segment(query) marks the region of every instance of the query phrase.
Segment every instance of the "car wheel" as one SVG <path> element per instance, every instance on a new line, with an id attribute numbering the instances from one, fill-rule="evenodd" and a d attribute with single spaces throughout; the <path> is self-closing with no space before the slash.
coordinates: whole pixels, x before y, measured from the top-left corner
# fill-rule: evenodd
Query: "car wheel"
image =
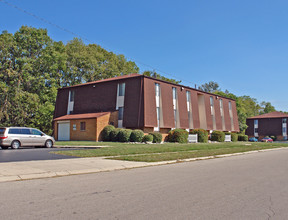
<path id="1" fill-rule="evenodd" d="M 45 143 L 45 147 L 48 148 L 52 148 L 53 146 L 53 142 L 51 140 L 47 140 Z"/>
<path id="2" fill-rule="evenodd" d="M 21 145 L 19 141 L 16 140 L 11 143 L 11 148 L 14 149 L 19 149 Z"/>

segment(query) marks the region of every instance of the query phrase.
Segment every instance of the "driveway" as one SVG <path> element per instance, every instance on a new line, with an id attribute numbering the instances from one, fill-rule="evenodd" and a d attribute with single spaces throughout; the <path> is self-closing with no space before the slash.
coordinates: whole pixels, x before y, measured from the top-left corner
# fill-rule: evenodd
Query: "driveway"
<path id="1" fill-rule="evenodd" d="M 71 156 L 59 155 L 51 153 L 50 152 L 56 151 L 71 150 L 75 150 L 80 148 L 69 148 L 71 149 L 63 148 L 49 148 L 51 149 L 43 148 L 36 148 L 32 147 L 30 148 L 21 148 L 17 150 L 8 149 L 6 150 L 0 150 L 0 163 L 5 162 L 12 162 L 25 161 L 46 160 L 68 159 L 74 158 L 76 158 Z"/>

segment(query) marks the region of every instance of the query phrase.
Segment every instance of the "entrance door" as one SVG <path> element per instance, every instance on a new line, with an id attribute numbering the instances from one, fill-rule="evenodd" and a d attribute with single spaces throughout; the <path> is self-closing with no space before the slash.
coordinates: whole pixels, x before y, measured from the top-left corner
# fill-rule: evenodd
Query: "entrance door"
<path id="1" fill-rule="evenodd" d="M 70 122 L 66 122 L 64 123 L 58 123 L 58 140 L 61 141 L 69 141 L 70 139 Z"/>

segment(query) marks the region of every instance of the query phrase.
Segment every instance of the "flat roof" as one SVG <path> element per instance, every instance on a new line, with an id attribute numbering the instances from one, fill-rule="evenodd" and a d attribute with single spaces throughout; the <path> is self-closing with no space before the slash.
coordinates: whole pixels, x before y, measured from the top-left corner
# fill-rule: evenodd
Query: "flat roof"
<path id="1" fill-rule="evenodd" d="M 288 118 L 288 114 L 282 112 L 274 111 L 276 112 L 272 112 L 264 114 L 251 117 L 247 118 L 248 119 L 257 119 L 272 118 Z"/>
<path id="2" fill-rule="evenodd" d="M 96 118 L 109 114 L 109 112 L 101 112 L 97 113 L 93 113 L 79 114 L 74 114 L 61 116 L 57 118 L 54 119 L 54 121 L 68 120 L 77 119 L 87 119 Z"/>

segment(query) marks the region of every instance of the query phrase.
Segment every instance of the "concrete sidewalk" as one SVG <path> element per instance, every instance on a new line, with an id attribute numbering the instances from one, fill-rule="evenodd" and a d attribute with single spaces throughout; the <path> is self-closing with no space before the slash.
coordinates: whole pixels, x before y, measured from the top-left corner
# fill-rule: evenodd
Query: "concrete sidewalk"
<path id="1" fill-rule="evenodd" d="M 100 157 L 88 158 L 83 158 L 52 160 L 27 161 L 23 162 L 14 162 L 0 163 L 0 182 L 16 181 L 34 179 L 65 176 L 80 174 L 84 174 L 126 169 L 160 165 L 200 160 L 219 158 L 232 156 L 249 154 L 253 153 L 271 151 L 275 150 L 284 149 L 288 150 L 286 146 L 285 148 L 279 148 L 269 149 L 239 153 L 229 154 L 187 159 L 179 160 L 156 162 L 135 162 L 116 160 L 105 159 Z"/>

